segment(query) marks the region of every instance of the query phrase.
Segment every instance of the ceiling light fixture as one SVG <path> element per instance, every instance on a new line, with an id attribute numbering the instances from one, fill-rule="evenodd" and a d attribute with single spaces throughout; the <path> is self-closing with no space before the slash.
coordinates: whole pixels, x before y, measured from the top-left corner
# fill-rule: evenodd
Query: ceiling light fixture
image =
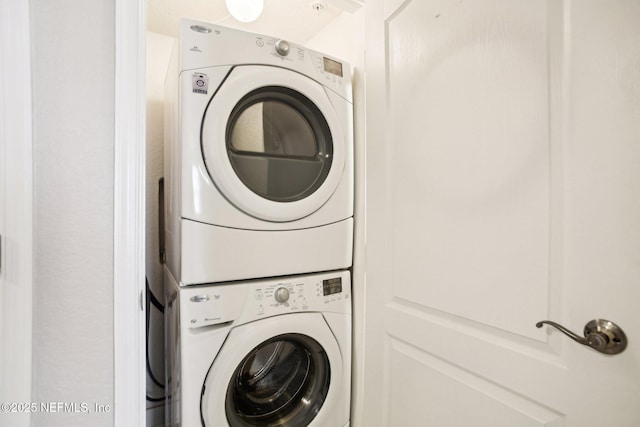
<path id="1" fill-rule="evenodd" d="M 264 0 L 226 0 L 226 5 L 231 15 L 240 22 L 251 22 L 256 20 L 262 13 L 264 5 Z"/>

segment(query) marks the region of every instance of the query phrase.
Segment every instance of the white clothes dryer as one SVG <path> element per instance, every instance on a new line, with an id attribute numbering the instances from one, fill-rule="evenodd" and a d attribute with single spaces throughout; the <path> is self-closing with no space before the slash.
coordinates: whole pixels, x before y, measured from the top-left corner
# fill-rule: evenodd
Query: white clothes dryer
<path id="1" fill-rule="evenodd" d="M 165 212 L 166 262 L 181 285 L 189 285 L 341 269 L 351 267 L 353 239 L 353 117 L 349 64 L 286 41 L 199 22 L 183 20 L 180 39 L 174 51 L 166 81 L 165 116 Z"/>
<path id="2" fill-rule="evenodd" d="M 166 406 L 166 425 L 188 427 L 202 426 L 211 427 L 341 427 L 349 425 L 350 408 L 351 354 L 351 306 L 350 273 L 346 270 L 319 274 L 251 281 L 242 283 L 181 287 L 165 266 L 167 289 L 166 321 L 168 333 L 166 343 L 168 390 Z"/>

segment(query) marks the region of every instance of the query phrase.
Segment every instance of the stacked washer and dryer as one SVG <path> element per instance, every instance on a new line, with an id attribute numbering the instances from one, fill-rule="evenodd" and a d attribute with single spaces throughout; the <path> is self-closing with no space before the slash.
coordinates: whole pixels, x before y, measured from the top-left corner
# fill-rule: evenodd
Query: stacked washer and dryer
<path id="1" fill-rule="evenodd" d="M 282 40 L 195 21 L 182 20 L 180 39 L 174 50 L 166 82 L 165 133 L 165 255 L 167 391 L 167 424 L 186 426 L 301 426 L 342 427 L 349 424 L 351 368 L 351 275 L 353 239 L 353 145 L 352 96 L 349 64 Z"/>

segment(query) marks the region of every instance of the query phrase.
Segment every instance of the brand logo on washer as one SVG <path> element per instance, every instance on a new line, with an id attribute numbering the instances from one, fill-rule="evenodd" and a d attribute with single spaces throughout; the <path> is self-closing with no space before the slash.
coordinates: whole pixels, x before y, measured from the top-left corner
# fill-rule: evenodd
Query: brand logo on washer
<path id="1" fill-rule="evenodd" d="M 210 298 L 209 296 L 205 294 L 203 294 L 199 295 L 191 296 L 190 301 L 195 302 L 205 302 L 209 300 Z"/>
<path id="2" fill-rule="evenodd" d="M 193 93 L 204 94 L 206 95 L 208 91 L 209 78 L 206 74 L 198 73 L 194 73 L 192 77 L 192 81 Z"/>

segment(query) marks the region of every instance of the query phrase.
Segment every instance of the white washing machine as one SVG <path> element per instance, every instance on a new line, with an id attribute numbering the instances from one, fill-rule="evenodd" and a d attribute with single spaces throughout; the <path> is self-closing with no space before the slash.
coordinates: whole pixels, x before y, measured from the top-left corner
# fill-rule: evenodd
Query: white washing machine
<path id="1" fill-rule="evenodd" d="M 206 286 L 181 287 L 165 267 L 168 298 L 165 311 L 167 318 L 167 368 L 168 387 L 166 422 L 170 426 L 245 427 L 342 427 L 349 425 L 350 409 L 351 353 L 351 306 L 350 273 L 345 271 Z"/>
<path id="2" fill-rule="evenodd" d="M 353 239 L 353 122 L 351 76 L 349 64 L 286 41 L 199 22 L 182 20 L 180 39 L 174 51 L 166 81 L 165 134 L 165 226 L 167 264 L 181 285 L 188 285 L 341 269 L 351 267 Z"/>

